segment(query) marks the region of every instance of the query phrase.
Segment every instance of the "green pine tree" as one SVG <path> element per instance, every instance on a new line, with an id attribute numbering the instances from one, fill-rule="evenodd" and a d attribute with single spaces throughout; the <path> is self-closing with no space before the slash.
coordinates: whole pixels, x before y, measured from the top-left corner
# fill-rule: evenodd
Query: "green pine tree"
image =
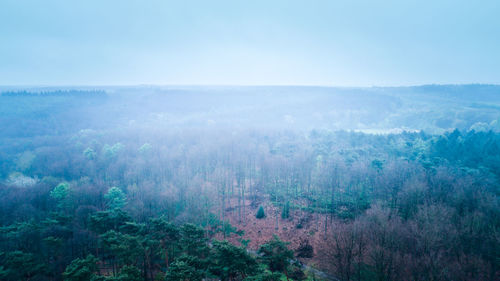
<path id="1" fill-rule="evenodd" d="M 190 265 L 183 261 L 175 261 L 170 267 L 166 275 L 166 281 L 199 281 L 203 280 L 204 275 L 202 271 Z"/>
<path id="2" fill-rule="evenodd" d="M 260 206 L 256 214 L 256 218 L 259 219 L 265 218 L 266 217 L 264 209 L 262 206 Z"/>
<path id="3" fill-rule="evenodd" d="M 285 219 L 289 218 L 289 213 L 290 205 L 288 200 L 283 206 L 283 207 L 281 215 L 282 218 Z"/>
<path id="4" fill-rule="evenodd" d="M 90 280 L 94 277 L 97 270 L 97 265 L 98 259 L 92 255 L 88 255 L 85 259 L 78 258 L 72 261 L 66 268 L 63 274 L 64 281 L 86 281 Z"/>
<path id="5" fill-rule="evenodd" d="M 104 197 L 107 201 L 107 206 L 108 204 L 109 209 L 113 210 L 117 209 L 121 209 L 126 203 L 126 196 L 120 188 L 116 187 L 111 187 L 108 191 L 104 196 Z"/>
<path id="6" fill-rule="evenodd" d="M 244 278 L 257 270 L 257 263 L 255 259 L 247 253 L 246 249 L 242 247 L 238 247 L 233 245 L 227 241 L 220 241 L 214 240 L 212 249 L 211 250 L 211 258 L 212 264 L 210 269 L 213 274 L 221 278 L 222 281 L 233 280 L 240 280 Z"/>
<path id="7" fill-rule="evenodd" d="M 288 249 L 287 245 L 290 244 L 280 240 L 278 236 L 274 235 L 272 239 L 266 243 L 261 246 L 259 250 L 259 254 L 261 254 L 263 262 L 268 265 L 269 269 L 273 272 L 282 272 L 286 274 L 289 264 L 289 260 L 294 258 L 293 251 Z"/>

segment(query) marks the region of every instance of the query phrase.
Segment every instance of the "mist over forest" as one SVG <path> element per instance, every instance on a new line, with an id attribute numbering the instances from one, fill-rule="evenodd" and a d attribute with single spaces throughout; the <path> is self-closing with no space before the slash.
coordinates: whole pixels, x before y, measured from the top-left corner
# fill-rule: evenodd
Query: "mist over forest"
<path id="1" fill-rule="evenodd" d="M 500 86 L 483 84 L 430 85 L 407 87 L 222 86 L 4 87 L 0 87 L 0 280 L 119 280 L 123 281 L 158 280 L 492 280 L 500 280 Z"/>

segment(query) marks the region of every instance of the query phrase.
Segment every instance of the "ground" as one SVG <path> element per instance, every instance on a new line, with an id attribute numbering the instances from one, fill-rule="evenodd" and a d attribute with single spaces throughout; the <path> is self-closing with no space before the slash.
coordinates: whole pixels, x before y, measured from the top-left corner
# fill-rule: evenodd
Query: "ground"
<path id="1" fill-rule="evenodd" d="M 313 247 L 314 253 L 312 258 L 299 258 L 299 260 L 305 264 L 322 269 L 328 270 L 330 266 L 327 260 L 318 249 L 322 249 L 330 243 L 328 238 L 331 233 L 331 218 L 327 216 L 327 231 L 325 237 L 325 215 L 295 209 L 291 210 L 289 219 L 281 219 L 281 208 L 276 208 L 272 203 L 264 200 L 263 206 L 265 210 L 266 217 L 258 220 L 255 216 L 260 205 L 252 205 L 250 201 L 246 202 L 244 215 L 242 212 L 240 221 L 237 208 L 227 208 L 225 214 L 230 223 L 238 229 L 244 231 L 244 236 L 232 235 L 227 239 L 237 245 L 241 244 L 241 239 L 250 240 L 248 248 L 254 251 L 258 250 L 259 246 L 265 243 L 272 238 L 275 233 L 282 241 L 290 242 L 289 248 L 293 250 L 297 250 L 301 244 L 308 243 Z M 237 206 L 237 202 L 231 201 L 231 206 Z M 275 220 L 278 216 L 278 221 Z M 302 227 L 299 227 L 299 222 Z"/>

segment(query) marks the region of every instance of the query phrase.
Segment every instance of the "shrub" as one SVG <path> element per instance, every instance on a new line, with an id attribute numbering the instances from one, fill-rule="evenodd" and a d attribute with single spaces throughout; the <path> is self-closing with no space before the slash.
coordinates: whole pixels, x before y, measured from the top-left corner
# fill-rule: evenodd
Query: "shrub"
<path id="1" fill-rule="evenodd" d="M 306 258 L 312 258 L 314 254 L 314 252 L 313 248 L 309 243 L 309 241 L 302 241 L 300 245 L 297 249 L 296 251 L 296 255 L 297 257 Z"/>

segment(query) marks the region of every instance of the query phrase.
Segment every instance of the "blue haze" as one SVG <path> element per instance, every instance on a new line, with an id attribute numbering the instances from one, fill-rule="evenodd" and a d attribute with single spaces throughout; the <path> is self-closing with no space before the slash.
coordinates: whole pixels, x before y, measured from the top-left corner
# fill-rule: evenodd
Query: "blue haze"
<path id="1" fill-rule="evenodd" d="M 269 1 L 140 1 L 88 0 L 84 1 L 52 0 L 0 0 L 0 85 L 60 85 L 183 84 L 281 85 L 388 86 L 440 83 L 500 83 L 500 1 L 358 1 Z"/>

